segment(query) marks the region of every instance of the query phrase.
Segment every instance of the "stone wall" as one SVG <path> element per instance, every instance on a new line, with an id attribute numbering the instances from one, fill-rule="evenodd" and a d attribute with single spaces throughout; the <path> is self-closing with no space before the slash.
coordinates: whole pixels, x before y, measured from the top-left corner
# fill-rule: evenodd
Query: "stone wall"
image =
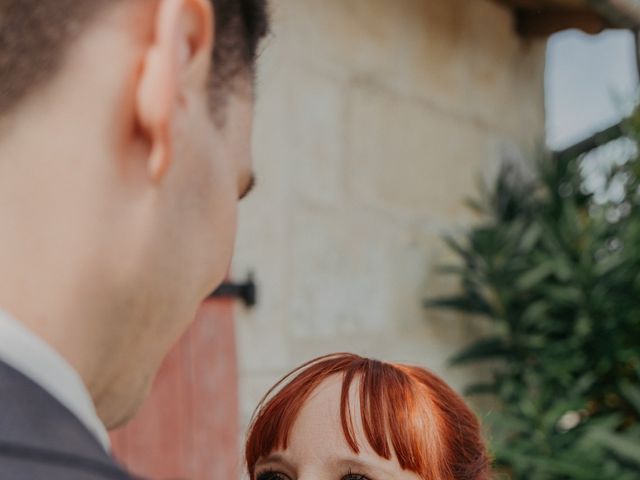
<path id="1" fill-rule="evenodd" d="M 284 372 L 313 356 L 336 351 L 349 351 L 427 366 L 459 388 L 478 372 L 447 367 L 447 358 L 478 333 L 476 327 L 455 315 L 424 311 L 420 304 L 425 296 L 451 291 L 456 286 L 437 275 L 434 268 L 452 258 L 440 238 L 445 233 L 457 231 L 474 220 L 462 202 L 477 191 L 478 179 L 492 176 L 502 158 L 533 151 L 543 138 L 543 94 L 544 45 L 516 37 L 511 12 L 489 0 L 273 0 L 274 32 L 266 44 L 260 63 L 254 155 L 259 188 L 241 208 L 241 225 L 233 273 L 238 279 L 253 269 L 260 286 L 259 306 L 253 311 L 238 310 L 237 320 L 243 429 L 260 396 Z"/>

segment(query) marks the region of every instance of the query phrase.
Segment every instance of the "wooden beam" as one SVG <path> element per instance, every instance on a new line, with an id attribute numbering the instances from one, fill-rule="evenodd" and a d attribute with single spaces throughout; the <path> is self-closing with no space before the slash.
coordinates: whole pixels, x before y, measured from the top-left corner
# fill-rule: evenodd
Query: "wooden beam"
<path id="1" fill-rule="evenodd" d="M 532 10 L 520 8 L 515 10 L 517 29 L 521 35 L 528 37 L 545 37 L 550 35 L 559 31 L 576 28 L 590 34 L 596 34 L 611 26 L 608 22 L 595 12 L 587 9 L 576 10 L 572 9 L 559 9 L 553 8 Z"/>
<path id="2" fill-rule="evenodd" d="M 532 10 L 560 9 L 584 9 L 589 0 L 496 0 L 500 3 L 502 3 L 512 8 L 523 8 Z"/>
<path id="3" fill-rule="evenodd" d="M 576 28 L 591 34 L 596 34 L 607 28 L 623 28 L 636 29 L 640 28 L 640 0 L 495 0 L 514 11 L 517 19 L 518 31 L 525 36 L 547 36 L 561 30 Z"/>
<path id="4" fill-rule="evenodd" d="M 623 121 L 598 132 L 583 140 L 569 147 L 562 150 L 553 152 L 554 159 L 567 161 L 573 159 L 598 147 L 606 144 L 614 140 L 621 138 L 625 133 L 623 126 L 624 120 Z"/>
<path id="5" fill-rule="evenodd" d="M 624 28 L 637 29 L 640 25 L 640 3 L 636 0 L 586 0 L 586 3 L 590 5 L 593 10 L 597 12 L 610 23 L 620 28 Z"/>

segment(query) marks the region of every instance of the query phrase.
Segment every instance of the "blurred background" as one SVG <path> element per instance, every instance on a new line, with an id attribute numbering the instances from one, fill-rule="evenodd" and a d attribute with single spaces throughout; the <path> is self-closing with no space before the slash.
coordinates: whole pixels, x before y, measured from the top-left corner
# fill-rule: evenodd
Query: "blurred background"
<path id="1" fill-rule="evenodd" d="M 241 208 L 240 232 L 230 280 L 167 362 L 149 402 L 134 425 L 115 436 L 116 451 L 133 469 L 160 478 L 237 478 L 243 475 L 239 451 L 253 410 L 267 389 L 292 368 L 317 355 L 343 350 L 428 367 L 468 397 L 485 424 L 502 473 L 517 479 L 640 479 L 640 359 L 640 275 L 638 221 L 635 101 L 638 81 L 637 29 L 640 25 L 640 2 L 629 0 L 272 0 L 273 27 L 259 62 L 254 148 L 258 187 Z M 181 413 L 171 426 L 164 421 L 168 410 Z"/>

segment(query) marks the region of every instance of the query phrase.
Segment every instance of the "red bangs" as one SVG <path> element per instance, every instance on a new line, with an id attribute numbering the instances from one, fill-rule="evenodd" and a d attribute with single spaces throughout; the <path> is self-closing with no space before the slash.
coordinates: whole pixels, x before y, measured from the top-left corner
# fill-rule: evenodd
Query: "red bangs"
<path id="1" fill-rule="evenodd" d="M 457 394 L 435 375 L 421 368 L 385 363 L 351 354 L 334 354 L 311 361 L 290 373 L 270 390 L 259 405 L 251 425 L 245 451 L 248 470 L 252 480 L 257 461 L 275 451 L 287 448 L 289 434 L 303 405 L 318 386 L 331 376 L 342 375 L 341 421 L 345 438 L 354 453 L 359 453 L 360 449 L 355 434 L 353 415 L 360 415 L 366 441 L 379 456 L 389 459 L 395 454 L 401 467 L 417 474 L 425 480 L 487 480 L 489 476 L 489 462 L 477 419 Z M 360 412 L 351 412 L 353 387 L 357 388 Z"/>

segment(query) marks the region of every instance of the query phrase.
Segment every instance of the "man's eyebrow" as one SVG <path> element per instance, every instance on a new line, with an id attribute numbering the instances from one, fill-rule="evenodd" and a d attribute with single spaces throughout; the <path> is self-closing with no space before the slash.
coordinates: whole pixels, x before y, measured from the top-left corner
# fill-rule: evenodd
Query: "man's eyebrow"
<path id="1" fill-rule="evenodd" d="M 256 179 L 255 174 L 251 174 L 251 175 L 239 198 L 239 200 L 241 200 L 247 197 L 251 191 L 255 188 L 256 183 Z"/>

